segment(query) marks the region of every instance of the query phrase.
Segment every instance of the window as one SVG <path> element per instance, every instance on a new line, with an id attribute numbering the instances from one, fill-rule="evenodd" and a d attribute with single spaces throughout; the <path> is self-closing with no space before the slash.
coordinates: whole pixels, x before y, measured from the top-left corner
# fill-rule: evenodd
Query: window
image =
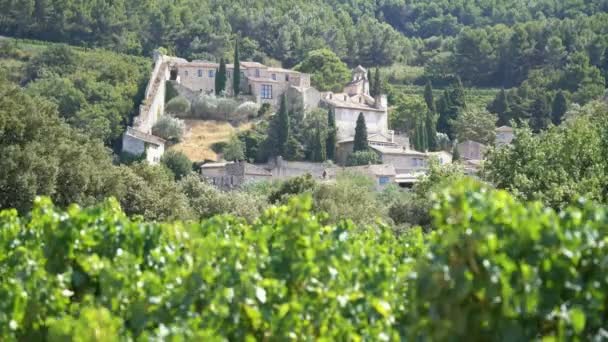
<path id="1" fill-rule="evenodd" d="M 384 185 L 389 183 L 390 179 L 390 178 L 385 176 L 381 176 L 380 178 L 379 176 L 379 185 Z"/>
<path id="2" fill-rule="evenodd" d="M 272 74 L 271 76 L 272 80 L 275 80 L 276 82 L 277 77 L 276 79 L 276 74 Z"/>
<path id="3" fill-rule="evenodd" d="M 185 71 L 184 73 L 186 78 L 187 76 L 188 78 L 188 71 Z"/>
<path id="4" fill-rule="evenodd" d="M 203 72 L 200 68 L 198 71 L 198 77 L 202 77 L 203 76 Z"/>
<path id="5" fill-rule="evenodd" d="M 255 77 L 260 77 L 260 70 L 259 69 L 255 69 Z"/>
<path id="6" fill-rule="evenodd" d="M 261 98 L 264 99 L 272 99 L 272 86 L 270 85 L 262 85 L 261 88 Z"/>
<path id="7" fill-rule="evenodd" d="M 288 83 L 289 79 L 289 74 L 286 74 L 285 77 L 285 81 L 287 81 Z"/>
<path id="8" fill-rule="evenodd" d="M 208 72 L 208 76 L 209 78 L 213 78 L 215 75 L 215 71 L 213 70 L 209 70 Z"/>

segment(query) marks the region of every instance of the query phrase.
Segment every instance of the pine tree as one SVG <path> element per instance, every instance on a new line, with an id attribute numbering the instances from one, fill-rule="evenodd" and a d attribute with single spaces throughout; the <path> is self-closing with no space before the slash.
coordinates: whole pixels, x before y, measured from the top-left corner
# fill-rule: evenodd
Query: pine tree
<path id="1" fill-rule="evenodd" d="M 361 112 L 358 117 L 356 124 L 354 141 L 353 152 L 364 151 L 368 150 L 368 145 L 367 130 L 366 125 L 365 118 L 362 112 Z"/>
<path id="2" fill-rule="evenodd" d="M 530 127 L 532 128 L 533 132 L 537 133 L 547 128 L 549 121 L 550 110 L 548 102 L 546 97 L 542 96 L 536 99 L 532 105 L 531 110 Z"/>
<path id="3" fill-rule="evenodd" d="M 326 142 L 326 155 L 327 159 L 334 160 L 337 140 L 336 134 L 337 135 L 336 127 L 335 114 L 333 110 L 329 108 L 328 115 L 328 130 Z"/>
<path id="4" fill-rule="evenodd" d="M 219 68 L 216 73 L 215 84 L 215 91 L 216 95 L 219 95 L 225 92 L 226 88 L 227 74 L 225 61 L 222 57 L 220 60 Z"/>
<path id="5" fill-rule="evenodd" d="M 290 137 L 290 131 L 289 116 L 287 104 L 287 98 L 284 93 L 281 98 L 279 111 L 277 115 L 277 123 L 278 121 L 277 130 L 277 138 L 278 150 L 281 156 L 287 156 L 287 143 Z"/>
<path id="6" fill-rule="evenodd" d="M 430 112 L 435 113 L 436 111 L 435 100 L 434 102 L 433 91 L 432 86 L 430 80 L 427 80 L 427 82 L 425 86 L 424 95 L 425 101 Z"/>
<path id="7" fill-rule="evenodd" d="M 426 136 L 426 145 L 429 151 L 437 151 L 439 148 L 437 138 L 436 124 L 434 118 L 434 112 L 429 110 L 426 114 L 425 120 Z"/>
<path id="8" fill-rule="evenodd" d="M 496 114 L 498 117 L 497 126 L 509 125 L 511 118 L 511 112 L 506 92 L 503 88 L 501 90 L 491 104 L 489 104 L 487 108 L 489 112 Z"/>
<path id="9" fill-rule="evenodd" d="M 320 127 L 316 127 L 315 138 L 312 150 L 312 161 L 315 162 L 323 162 L 323 161 L 327 160 L 326 149 L 321 132 L 321 128 Z"/>
<path id="10" fill-rule="evenodd" d="M 240 76 L 241 78 L 240 71 L 239 49 L 239 47 L 238 39 L 235 43 L 234 57 L 233 80 L 233 91 L 234 97 L 238 96 L 240 92 Z"/>
<path id="11" fill-rule="evenodd" d="M 565 96 L 561 90 L 555 95 L 552 105 L 551 118 L 554 125 L 560 125 L 567 110 L 568 105 L 567 100 Z"/>

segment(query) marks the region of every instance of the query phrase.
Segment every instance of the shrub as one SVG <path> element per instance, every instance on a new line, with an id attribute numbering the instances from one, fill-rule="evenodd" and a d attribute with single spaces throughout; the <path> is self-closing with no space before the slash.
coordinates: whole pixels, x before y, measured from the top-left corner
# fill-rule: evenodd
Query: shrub
<path id="1" fill-rule="evenodd" d="M 244 149 L 244 145 L 242 141 L 235 135 L 233 135 L 223 151 L 224 155 L 224 159 L 228 161 L 240 161 L 245 159 Z"/>
<path id="2" fill-rule="evenodd" d="M 172 117 L 167 115 L 163 115 L 152 128 L 152 134 L 160 137 L 166 140 L 177 142 L 181 141 L 184 131 L 185 126 L 183 121 L 177 118 Z"/>
<path id="3" fill-rule="evenodd" d="M 231 98 L 225 98 L 208 95 L 202 95 L 192 104 L 192 115 L 200 119 L 215 120 L 231 120 L 232 115 L 238 107 L 238 102 Z"/>
<path id="4" fill-rule="evenodd" d="M 380 157 L 373 151 L 370 150 L 366 151 L 359 151 L 351 153 L 347 158 L 346 165 L 349 166 L 355 166 L 375 164 L 380 164 L 381 162 Z"/>
<path id="5" fill-rule="evenodd" d="M 189 115 L 190 111 L 190 103 L 185 97 L 181 96 L 177 96 L 168 101 L 165 107 L 165 112 L 174 114 L 183 115 Z"/>
<path id="6" fill-rule="evenodd" d="M 239 105 L 231 116 L 231 121 L 242 121 L 255 118 L 259 113 L 260 109 L 259 105 L 253 102 L 248 101 Z"/>
<path id="7" fill-rule="evenodd" d="M 161 159 L 161 164 L 168 168 L 173 174 L 176 180 L 178 180 L 191 173 L 193 168 L 193 164 L 191 160 L 184 154 L 178 151 L 170 150 L 165 152 Z"/>

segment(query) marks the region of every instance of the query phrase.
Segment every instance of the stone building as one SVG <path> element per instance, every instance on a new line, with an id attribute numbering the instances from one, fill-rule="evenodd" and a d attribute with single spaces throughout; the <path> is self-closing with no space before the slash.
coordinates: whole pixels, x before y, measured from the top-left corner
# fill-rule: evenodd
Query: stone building
<path id="1" fill-rule="evenodd" d="M 456 148 L 457 148 L 461 158 L 465 160 L 481 161 L 485 158 L 485 154 L 487 150 L 487 146 L 478 142 L 470 140 L 466 140 L 466 141 L 459 143 Z"/>
<path id="2" fill-rule="evenodd" d="M 252 96 L 258 104 L 268 103 L 275 107 L 279 105 L 281 95 L 289 89 L 302 93 L 308 92 L 311 87 L 309 74 L 301 73 L 297 71 L 281 68 L 269 67 L 260 63 L 243 61 L 240 65 L 240 94 Z M 169 64 L 171 79 L 192 90 L 210 94 L 215 93 L 215 79 L 219 64 L 205 61 L 193 61 L 177 60 L 173 63 Z M 226 94 L 232 95 L 233 91 L 234 64 L 226 64 L 227 71 Z"/>
<path id="3" fill-rule="evenodd" d="M 240 162 L 210 163 L 201 165 L 201 176 L 212 184 L 223 189 L 230 189 L 237 188 L 244 184 L 258 181 L 269 180 L 272 178 L 272 174 L 267 170 L 259 166 L 242 161 Z"/>
<path id="4" fill-rule="evenodd" d="M 145 160 L 151 164 L 158 164 L 164 152 L 165 144 L 165 140 L 162 139 L 153 135 L 142 132 L 131 127 L 128 127 L 126 132 L 123 134 L 122 143 L 122 147 L 123 151 L 135 156 L 145 155 Z"/>
<path id="5" fill-rule="evenodd" d="M 356 124 L 358 116 L 362 113 L 365 118 L 368 135 L 377 134 L 387 136 L 391 134 L 388 128 L 388 105 L 386 95 L 381 95 L 374 98 L 369 94 L 369 81 L 367 78 L 367 70 L 359 65 L 352 72 L 352 79 L 345 87 L 341 93 L 327 92 L 321 94 L 321 106 L 333 109 L 335 114 L 338 140 L 344 140 L 354 136 Z"/>

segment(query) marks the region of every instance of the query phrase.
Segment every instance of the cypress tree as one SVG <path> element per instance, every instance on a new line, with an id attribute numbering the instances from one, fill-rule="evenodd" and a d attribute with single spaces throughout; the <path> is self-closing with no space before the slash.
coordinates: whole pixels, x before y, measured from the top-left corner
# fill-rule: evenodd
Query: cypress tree
<path id="1" fill-rule="evenodd" d="M 381 81 L 381 80 L 379 68 L 376 67 L 375 72 L 373 85 L 374 87 L 372 96 L 375 97 L 381 95 L 382 91 L 381 86 L 382 88 Z"/>
<path id="2" fill-rule="evenodd" d="M 437 139 L 437 135 L 436 126 L 434 118 L 434 113 L 429 110 L 426 114 L 425 120 L 426 136 L 426 145 L 429 151 L 437 151 L 439 148 Z"/>
<path id="3" fill-rule="evenodd" d="M 434 102 L 433 91 L 432 86 L 430 80 L 427 80 L 427 82 L 425 86 L 424 95 L 425 101 L 430 112 L 435 113 L 436 111 L 435 100 Z"/>
<path id="4" fill-rule="evenodd" d="M 334 160 L 337 140 L 336 133 L 336 127 L 335 114 L 333 110 L 329 108 L 328 115 L 328 130 L 326 142 L 326 155 L 327 159 Z"/>
<path id="5" fill-rule="evenodd" d="M 239 47 L 238 38 L 235 43 L 234 58 L 233 80 L 233 91 L 234 97 L 238 96 L 240 92 L 240 68 L 239 51 Z"/>
<path id="6" fill-rule="evenodd" d="M 452 161 L 453 163 L 461 160 L 459 151 L 457 147 L 457 141 L 455 141 L 452 150 Z"/>
<path id="7" fill-rule="evenodd" d="M 438 101 L 437 105 L 437 109 L 439 114 L 439 117 L 437 121 L 437 131 L 450 135 L 450 113 L 453 106 L 450 99 L 450 95 L 447 90 L 445 90 L 441 97 Z"/>
<path id="8" fill-rule="evenodd" d="M 552 105 L 551 118 L 554 125 L 560 125 L 567 110 L 568 105 L 567 100 L 565 96 L 561 90 L 555 95 Z"/>
<path id="9" fill-rule="evenodd" d="M 277 128 L 277 138 L 278 150 L 280 154 L 285 157 L 287 154 L 287 143 L 290 137 L 290 133 L 289 116 L 287 106 L 287 99 L 285 94 L 281 95 L 280 107 L 277 116 L 278 123 Z"/>
<path id="10" fill-rule="evenodd" d="M 533 132 L 537 133 L 547 128 L 549 120 L 549 116 L 550 112 L 549 105 L 546 97 L 542 96 L 536 99 L 532 105 L 531 110 L 530 127 L 532 128 Z"/>
<path id="11" fill-rule="evenodd" d="M 361 112 L 358 117 L 356 124 L 355 133 L 354 139 L 353 152 L 364 151 L 368 150 L 368 142 L 366 125 L 365 118 L 362 112 Z"/>
<path id="12" fill-rule="evenodd" d="M 322 162 L 326 160 L 327 158 L 326 152 L 326 148 L 323 140 L 320 127 L 316 127 L 315 138 L 312 151 L 312 161 L 317 162 Z"/>
<path id="13" fill-rule="evenodd" d="M 215 91 L 216 95 L 219 95 L 226 90 L 226 83 L 227 79 L 226 66 L 225 62 L 223 58 L 221 58 L 220 61 L 219 68 L 216 73 L 215 84 Z"/>
<path id="14" fill-rule="evenodd" d="M 506 91 L 505 92 L 504 87 L 497 95 L 493 102 L 489 104 L 487 108 L 489 112 L 497 114 L 498 118 L 497 125 L 500 126 L 508 125 L 511 119 L 510 105 L 509 104 Z"/>
<path id="15" fill-rule="evenodd" d="M 462 109 L 466 109 L 466 104 L 465 93 L 463 85 L 461 81 L 460 77 L 456 77 L 456 79 L 452 86 L 452 90 L 450 95 L 450 99 L 453 105 Z"/>

